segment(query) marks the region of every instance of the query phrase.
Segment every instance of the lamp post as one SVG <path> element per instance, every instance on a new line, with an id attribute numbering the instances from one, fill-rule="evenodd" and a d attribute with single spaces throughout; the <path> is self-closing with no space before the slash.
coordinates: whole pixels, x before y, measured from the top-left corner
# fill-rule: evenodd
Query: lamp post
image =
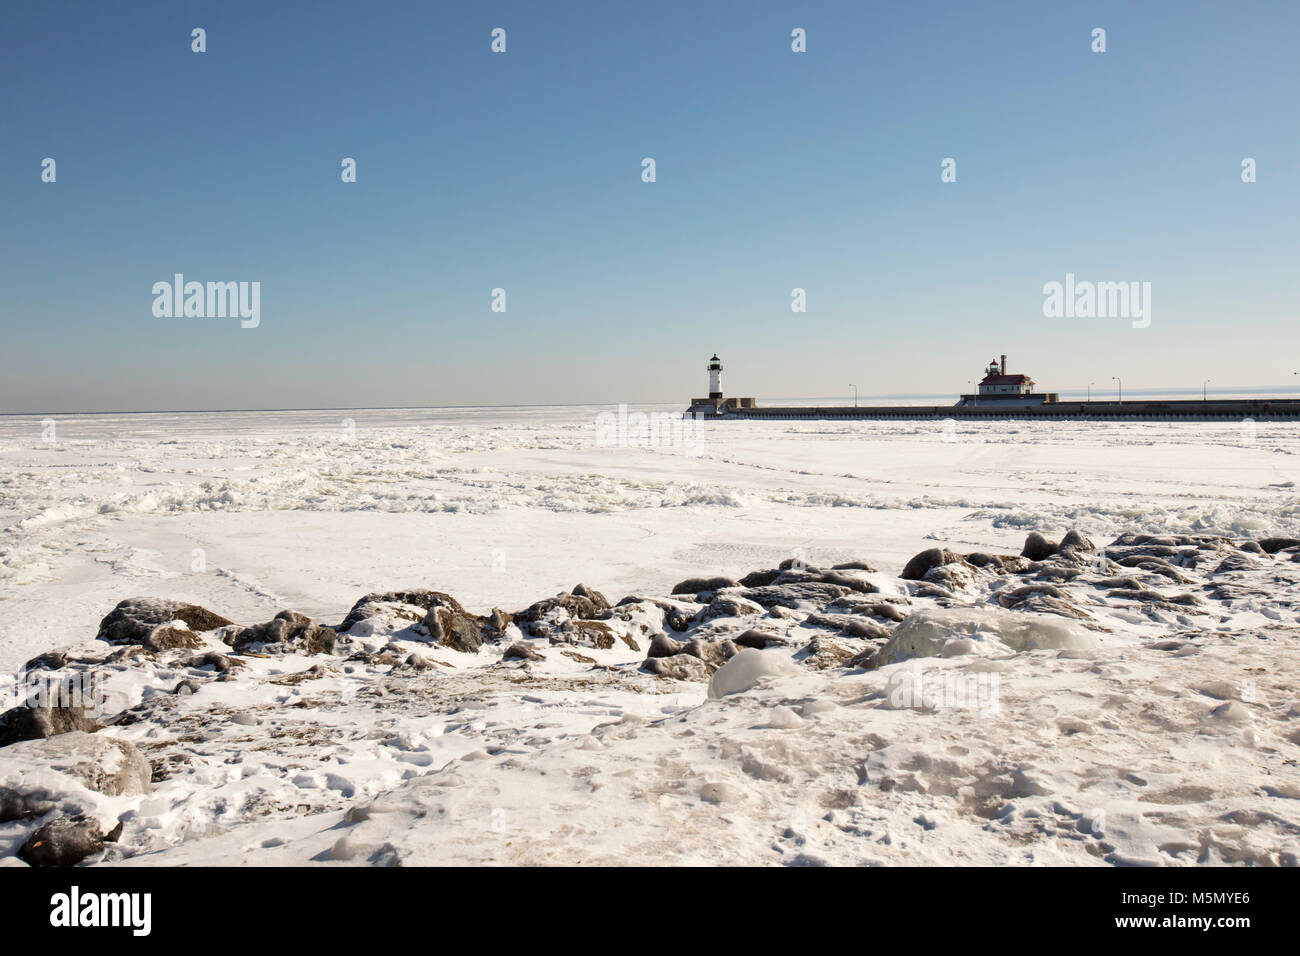
<path id="1" fill-rule="evenodd" d="M 1122 403 L 1122 381 L 1120 377 L 1116 376 L 1112 376 L 1110 377 L 1118 383 L 1118 400 L 1121 405 Z"/>
<path id="2" fill-rule="evenodd" d="M 978 402 L 978 394 L 974 380 L 968 380 L 968 385 L 970 385 L 972 390 L 971 394 L 972 402 L 972 406 L 977 406 Z"/>
<path id="3" fill-rule="evenodd" d="M 1087 386 L 1087 400 L 1090 404 L 1091 398 L 1091 388 L 1094 382 L 1089 382 Z"/>
<path id="4" fill-rule="evenodd" d="M 850 387 L 854 389 L 854 407 L 857 408 L 858 404 L 858 387 L 850 382 Z"/>
<path id="5" fill-rule="evenodd" d="M 1210 380 L 1203 380 L 1203 403 L 1207 402 L 1207 392 L 1206 390 Z"/>

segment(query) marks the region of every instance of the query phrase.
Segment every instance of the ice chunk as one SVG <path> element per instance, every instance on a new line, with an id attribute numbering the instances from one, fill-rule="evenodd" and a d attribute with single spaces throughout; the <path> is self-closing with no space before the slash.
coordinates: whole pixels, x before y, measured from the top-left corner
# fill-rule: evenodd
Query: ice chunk
<path id="1" fill-rule="evenodd" d="M 783 706 L 777 706 L 770 713 L 768 722 L 766 726 L 773 729 L 792 729 L 802 726 L 805 722 L 802 717 L 789 707 Z"/>
<path id="2" fill-rule="evenodd" d="M 1082 650 L 1096 648 L 1097 640 L 1092 634 L 1064 621 L 989 609 L 928 610 L 915 612 L 895 630 L 891 639 L 878 650 L 872 661 L 876 667 L 920 657 L 986 655 L 1044 649 L 1063 649 Z"/>
<path id="3" fill-rule="evenodd" d="M 731 693 L 752 688 L 764 677 L 787 675 L 797 673 L 797 668 L 784 656 L 776 651 L 744 648 L 712 675 L 708 689 L 708 698 L 719 698 Z"/>

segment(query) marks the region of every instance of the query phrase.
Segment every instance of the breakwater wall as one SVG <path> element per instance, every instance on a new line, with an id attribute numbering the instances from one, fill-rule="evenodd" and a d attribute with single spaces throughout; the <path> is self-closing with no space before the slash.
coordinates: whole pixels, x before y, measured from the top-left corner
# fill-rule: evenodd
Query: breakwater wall
<path id="1" fill-rule="evenodd" d="M 1208 401 L 1192 400 L 1063 402 L 999 407 L 996 403 L 956 406 L 784 406 L 716 409 L 694 405 L 689 411 L 707 420 L 847 420 L 914 419 L 994 419 L 1170 420 L 1237 421 L 1251 419 L 1259 421 L 1300 420 L 1300 399 L 1278 400 L 1236 400 Z"/>

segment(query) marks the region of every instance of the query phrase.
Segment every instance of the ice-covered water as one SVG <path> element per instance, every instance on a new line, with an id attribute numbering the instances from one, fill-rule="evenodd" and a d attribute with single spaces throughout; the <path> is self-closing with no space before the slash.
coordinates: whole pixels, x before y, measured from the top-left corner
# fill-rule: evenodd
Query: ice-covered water
<path id="1" fill-rule="evenodd" d="M 1240 535 L 1300 532 L 1296 425 L 1282 423 L 1050 422 L 870 422 L 717 422 L 686 438 L 663 427 L 655 441 L 624 440 L 601 426 L 618 408 L 560 407 L 181 413 L 0 418 L 0 666 L 15 666 L 35 651 L 83 636 L 120 597 L 137 592 L 197 600 L 257 619 L 283 605 L 327 617 L 338 613 L 357 590 L 423 584 L 454 592 L 470 607 L 509 606 L 584 581 L 612 592 L 660 587 L 694 573 L 736 573 L 799 552 L 816 561 L 865 552 L 900 563 L 929 541 L 998 549 L 1017 545 L 1027 530 L 1077 528 L 1102 538 L 1130 528 L 1150 533 L 1216 531 Z M 679 405 L 631 409 L 659 422 L 680 411 Z"/>

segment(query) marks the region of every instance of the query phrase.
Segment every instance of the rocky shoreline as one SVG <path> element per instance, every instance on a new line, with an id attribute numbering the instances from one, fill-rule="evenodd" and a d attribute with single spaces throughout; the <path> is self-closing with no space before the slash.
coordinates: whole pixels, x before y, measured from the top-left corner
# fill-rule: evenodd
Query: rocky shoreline
<path id="1" fill-rule="evenodd" d="M 196 604 L 143 598 L 123 600 L 102 619 L 94 644 L 35 657 L 16 681 L 94 681 L 105 696 L 97 708 L 19 704 L 0 715 L 0 858 L 36 866 L 121 859 L 158 851 L 252 819 L 286 819 L 354 810 L 359 801 L 470 758 L 399 741 L 415 719 L 459 714 L 488 695 L 620 693 L 648 696 L 707 690 L 706 700 L 779 684 L 783 675 L 871 673 L 916 660 L 993 661 L 1032 651 L 1088 661 L 1116 641 L 1171 660 L 1193 656 L 1207 639 L 1243 641 L 1269 630 L 1294 645 L 1300 539 L 1125 534 L 1100 549 L 1074 530 L 1057 541 L 1031 533 L 1019 555 L 926 550 L 893 575 L 856 560 L 821 569 L 795 559 L 739 577 L 693 577 L 660 596 L 628 595 L 615 603 L 583 584 L 514 612 L 472 613 L 442 590 L 418 589 L 366 594 L 333 626 L 289 610 L 247 627 Z M 357 747 L 396 736 L 400 743 L 370 778 L 319 782 L 310 764 L 332 761 L 355 767 Z M 1255 723 L 1260 703 L 1225 681 L 1207 717 L 1237 731 Z M 197 793 L 215 786 L 238 791 L 236 768 L 250 751 L 269 748 L 276 754 L 258 765 L 259 788 L 239 791 L 238 815 L 225 822 L 233 796 L 206 804 Z M 1274 700 L 1282 751 L 1300 744 L 1300 705 Z M 341 750 L 350 714 L 375 724 Z M 789 729 L 813 720 L 816 710 L 782 706 Z M 496 759 L 511 747 L 488 745 L 479 759 Z M 401 858 L 403 848 L 394 845 L 370 862 Z M 1295 862 L 1294 852 L 1274 848 L 1272 862 Z M 595 730 L 577 728 L 560 736 L 586 740 Z M 329 859 L 355 858 L 345 847 Z"/>

